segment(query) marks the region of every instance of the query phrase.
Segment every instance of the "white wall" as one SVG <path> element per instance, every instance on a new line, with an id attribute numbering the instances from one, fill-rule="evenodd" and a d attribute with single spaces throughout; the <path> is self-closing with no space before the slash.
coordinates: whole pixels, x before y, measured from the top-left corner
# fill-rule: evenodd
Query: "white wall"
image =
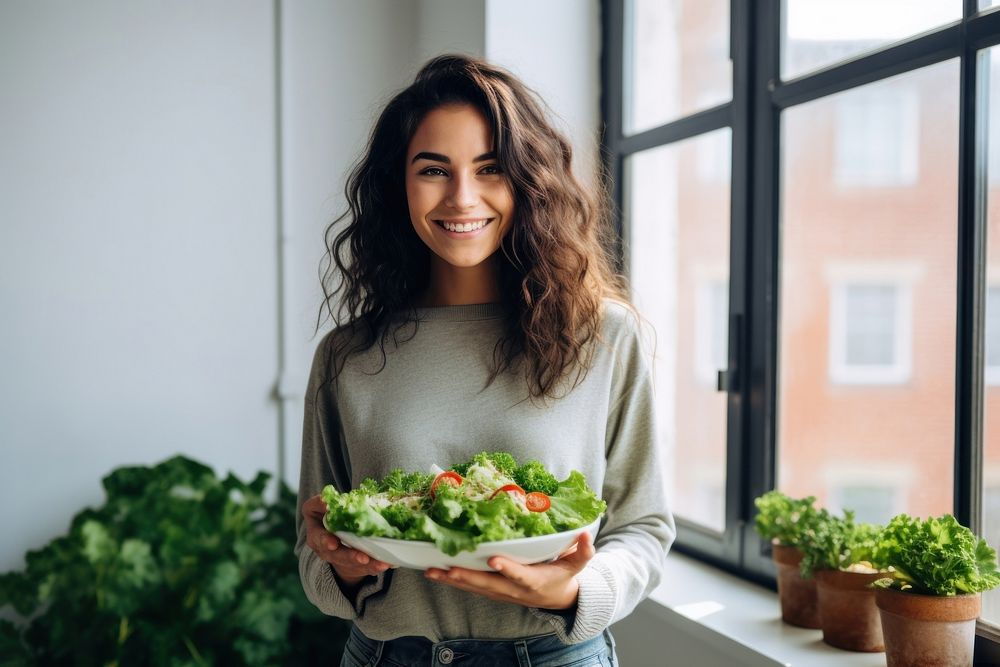
<path id="1" fill-rule="evenodd" d="M 486 7 L 489 0 L 423 0 L 419 4 L 417 23 L 417 45 L 411 74 L 415 74 L 420 65 L 436 55 L 455 52 L 481 57 L 485 55 L 486 26 Z"/>
<path id="2" fill-rule="evenodd" d="M 283 221 L 289 249 L 286 255 L 285 316 L 288 399 L 286 405 L 281 456 L 285 478 L 294 486 L 299 476 L 303 405 L 301 400 L 315 347 L 328 326 L 314 336 L 319 305 L 323 297 L 317 270 L 325 251 L 323 237 L 326 226 L 346 210 L 344 191 L 347 176 L 364 147 L 381 105 L 396 90 L 405 87 L 411 78 L 408 69 L 420 35 L 412 30 L 420 12 L 419 3 L 385 0 L 358 2 L 351 0 L 298 0 L 281 5 L 282 45 L 282 143 Z"/>
<path id="3" fill-rule="evenodd" d="M 599 1 L 563 0 L 487 0 L 485 54 L 487 58 L 508 68 L 538 92 L 553 111 L 557 122 L 571 139 L 574 149 L 574 170 L 585 182 L 596 183 L 596 172 L 599 162 L 600 116 L 600 66 L 601 46 Z"/>
<path id="4" fill-rule="evenodd" d="M 103 502 L 99 479 L 117 465 L 154 463 L 179 452 L 247 478 L 259 470 L 283 471 L 290 484 L 298 480 L 301 394 L 316 339 L 312 335 L 319 295 L 317 276 L 324 227 L 344 209 L 343 186 L 380 107 L 431 56 L 452 50 L 485 56 L 515 71 L 548 100 L 578 143 L 592 140 L 597 122 L 598 0 L 547 3 L 444 0 L 321 1 L 215 0 L 211 3 L 44 0 L 30 3 L 0 3 L 0 308 L 0 501 L 0 572 L 23 567 L 23 553 L 66 531 L 70 517 L 85 505 Z M 275 391 L 283 366 L 287 395 L 283 420 Z M 280 59 L 276 50 L 276 25 L 281 35 Z"/>
<path id="5" fill-rule="evenodd" d="M 100 478 L 116 465 L 155 462 L 180 451 L 247 477 L 258 469 L 275 469 L 276 419 L 269 397 L 275 378 L 276 336 L 274 115 L 271 2 L 232 0 L 209 3 L 43 2 L 0 4 L 0 77 L 3 117 L 0 127 L 0 329 L 0 506 L 0 572 L 22 565 L 22 552 L 66 531 L 70 517 L 84 505 L 101 503 Z"/>

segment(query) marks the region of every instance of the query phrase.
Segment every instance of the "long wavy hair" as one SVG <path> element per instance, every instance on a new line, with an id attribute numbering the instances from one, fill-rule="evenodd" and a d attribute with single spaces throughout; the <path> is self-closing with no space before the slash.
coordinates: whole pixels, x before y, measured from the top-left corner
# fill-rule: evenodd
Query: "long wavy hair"
<path id="1" fill-rule="evenodd" d="M 349 332 L 331 345 L 328 355 L 337 362 L 333 375 L 339 374 L 348 352 L 368 350 L 378 342 L 385 362 L 385 344 L 408 324 L 418 325 L 416 301 L 429 284 L 430 252 L 411 225 L 405 190 L 406 152 L 417 127 L 428 112 L 445 105 L 469 104 L 482 113 L 490 126 L 497 160 L 513 191 L 515 205 L 512 226 L 500 244 L 499 281 L 506 314 L 503 334 L 494 349 L 494 364 L 486 386 L 521 359 L 531 398 L 557 397 L 561 379 L 573 378 L 567 393 L 583 380 L 593 358 L 593 340 L 599 340 L 604 297 L 629 304 L 624 278 L 614 271 L 613 236 L 606 177 L 592 195 L 572 173 L 572 149 L 568 140 L 548 121 L 543 100 L 509 72 L 476 58 L 450 54 L 433 58 L 422 67 L 412 84 L 390 99 L 374 126 L 366 150 L 349 176 L 345 192 L 349 210 L 331 223 L 325 233 L 327 251 L 320 268 L 324 294 L 316 329 L 328 318 Z"/>

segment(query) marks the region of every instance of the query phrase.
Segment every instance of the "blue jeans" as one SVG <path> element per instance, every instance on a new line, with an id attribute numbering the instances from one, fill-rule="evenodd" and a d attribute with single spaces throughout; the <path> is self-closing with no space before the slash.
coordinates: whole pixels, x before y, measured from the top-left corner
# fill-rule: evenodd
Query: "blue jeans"
<path id="1" fill-rule="evenodd" d="M 567 645 L 559 641 L 554 633 L 514 640 L 492 640 L 458 639 L 434 643 L 424 637 L 403 637 L 388 641 L 371 640 L 353 625 L 339 666 L 344 667 L 373 667 L 377 666 L 410 667 L 617 667 L 618 663 L 615 651 L 615 642 L 608 629 L 602 635 L 577 644 Z"/>

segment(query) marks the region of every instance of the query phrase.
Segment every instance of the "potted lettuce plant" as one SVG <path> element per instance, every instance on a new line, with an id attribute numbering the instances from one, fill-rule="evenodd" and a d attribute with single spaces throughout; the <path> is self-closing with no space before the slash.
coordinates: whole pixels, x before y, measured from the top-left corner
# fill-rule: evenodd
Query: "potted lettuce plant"
<path id="1" fill-rule="evenodd" d="M 821 511 L 814 507 L 815 497 L 794 499 L 774 489 L 754 500 L 758 511 L 755 520 L 755 529 L 763 539 L 770 541 L 772 548 L 772 557 L 776 567 L 779 598 L 783 622 L 813 630 L 820 628 L 817 604 L 816 583 L 814 579 L 804 579 L 799 572 L 804 553 L 798 548 L 805 536 L 812 532 L 825 515 L 825 510 Z"/>
<path id="2" fill-rule="evenodd" d="M 882 532 L 879 547 L 892 574 L 875 582 L 875 600 L 879 609 L 885 642 L 888 667 L 906 667 L 930 664 L 946 667 L 972 665 L 976 622 L 981 610 L 981 593 L 1000 585 L 996 551 L 950 515 L 920 519 L 901 514 L 893 518 Z"/>
<path id="3" fill-rule="evenodd" d="M 875 594 L 871 586 L 872 582 L 885 576 L 885 564 L 879 550 L 880 527 L 869 523 L 855 523 L 853 511 L 845 510 L 843 518 L 824 513 L 814 529 L 799 544 L 804 556 L 799 566 L 804 578 L 816 577 L 818 611 L 824 642 L 838 648 L 855 651 L 878 652 L 885 650 L 878 609 L 875 604 Z"/>

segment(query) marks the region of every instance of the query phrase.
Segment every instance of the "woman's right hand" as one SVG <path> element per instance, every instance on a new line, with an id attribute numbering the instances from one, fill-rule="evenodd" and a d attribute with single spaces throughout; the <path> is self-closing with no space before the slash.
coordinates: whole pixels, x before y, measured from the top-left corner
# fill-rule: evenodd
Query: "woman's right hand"
<path id="1" fill-rule="evenodd" d="M 327 531 L 322 521 L 327 511 L 327 506 L 320 495 L 315 495 L 302 504 L 302 512 L 307 534 L 307 545 L 321 558 L 332 566 L 340 582 L 350 587 L 355 587 L 361 583 L 366 576 L 375 576 L 392 567 L 390 564 L 377 560 L 358 550 L 353 549 L 342 543 L 338 537 Z"/>

